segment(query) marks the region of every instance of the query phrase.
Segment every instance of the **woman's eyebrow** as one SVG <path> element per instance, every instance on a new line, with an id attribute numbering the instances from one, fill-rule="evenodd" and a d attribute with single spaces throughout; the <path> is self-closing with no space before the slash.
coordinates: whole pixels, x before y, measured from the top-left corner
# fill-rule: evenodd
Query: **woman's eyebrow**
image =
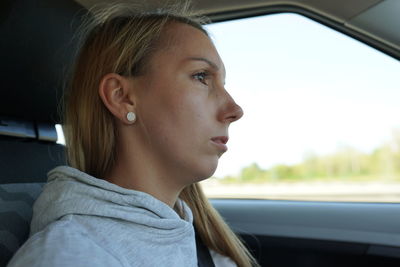
<path id="1" fill-rule="evenodd" d="M 219 67 L 213 62 L 206 58 L 200 57 L 189 57 L 191 58 L 187 58 L 187 60 L 202 61 L 206 63 L 212 67 L 213 68 L 217 70 L 219 70 Z"/>

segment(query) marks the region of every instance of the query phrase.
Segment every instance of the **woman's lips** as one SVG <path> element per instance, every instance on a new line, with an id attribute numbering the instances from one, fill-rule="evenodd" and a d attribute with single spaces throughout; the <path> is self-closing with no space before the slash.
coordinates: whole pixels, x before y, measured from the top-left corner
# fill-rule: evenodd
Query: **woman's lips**
<path id="1" fill-rule="evenodd" d="M 228 148 L 227 147 L 226 143 L 227 143 L 229 138 L 226 136 L 217 136 L 219 137 L 215 137 L 211 138 L 212 143 L 216 146 L 221 150 L 224 152 L 226 152 Z"/>

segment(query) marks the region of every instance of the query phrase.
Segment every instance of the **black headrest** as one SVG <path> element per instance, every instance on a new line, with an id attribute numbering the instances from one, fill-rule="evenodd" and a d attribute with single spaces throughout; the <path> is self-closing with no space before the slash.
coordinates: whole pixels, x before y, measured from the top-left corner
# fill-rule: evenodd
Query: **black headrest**
<path id="1" fill-rule="evenodd" d="M 79 23 L 83 7 L 71 0 L 1 0 L 0 15 L 0 115 L 20 119 L 54 123 L 59 123 L 58 106 L 60 102 L 66 71 L 74 55 L 74 46 L 72 38 Z"/>

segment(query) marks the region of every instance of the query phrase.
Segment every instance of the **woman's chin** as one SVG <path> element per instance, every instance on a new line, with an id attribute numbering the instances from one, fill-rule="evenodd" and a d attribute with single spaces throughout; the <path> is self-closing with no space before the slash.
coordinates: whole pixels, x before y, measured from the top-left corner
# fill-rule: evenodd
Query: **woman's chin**
<path id="1" fill-rule="evenodd" d="M 211 165 L 211 164 L 207 166 L 209 168 L 205 168 L 200 172 L 197 174 L 198 180 L 194 182 L 199 182 L 209 178 L 213 176 L 217 168 L 218 164 L 218 162 L 215 164 Z"/>
<path id="2" fill-rule="evenodd" d="M 207 157 L 199 158 L 198 157 L 196 161 L 193 161 L 189 164 L 185 165 L 180 168 L 179 169 L 182 174 L 182 170 L 185 170 L 186 175 L 183 176 L 184 181 L 186 185 L 202 181 L 209 178 L 213 176 L 218 166 L 218 159 L 219 159 L 218 155 L 214 155 L 213 157 Z"/>

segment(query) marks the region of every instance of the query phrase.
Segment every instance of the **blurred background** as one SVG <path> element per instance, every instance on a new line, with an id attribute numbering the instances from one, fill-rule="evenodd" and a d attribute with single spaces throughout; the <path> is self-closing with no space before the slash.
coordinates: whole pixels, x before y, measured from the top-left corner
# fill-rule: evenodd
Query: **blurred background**
<path id="1" fill-rule="evenodd" d="M 391 202 L 400 202 L 400 65 L 398 61 L 362 43 L 303 16 L 287 13 L 283 13 L 213 24 L 207 26 L 227 69 L 226 88 L 244 110 L 244 117 L 230 126 L 229 150 L 221 159 L 214 177 L 203 182 L 203 186 L 209 197 L 259 198 L 299 200 Z"/>

